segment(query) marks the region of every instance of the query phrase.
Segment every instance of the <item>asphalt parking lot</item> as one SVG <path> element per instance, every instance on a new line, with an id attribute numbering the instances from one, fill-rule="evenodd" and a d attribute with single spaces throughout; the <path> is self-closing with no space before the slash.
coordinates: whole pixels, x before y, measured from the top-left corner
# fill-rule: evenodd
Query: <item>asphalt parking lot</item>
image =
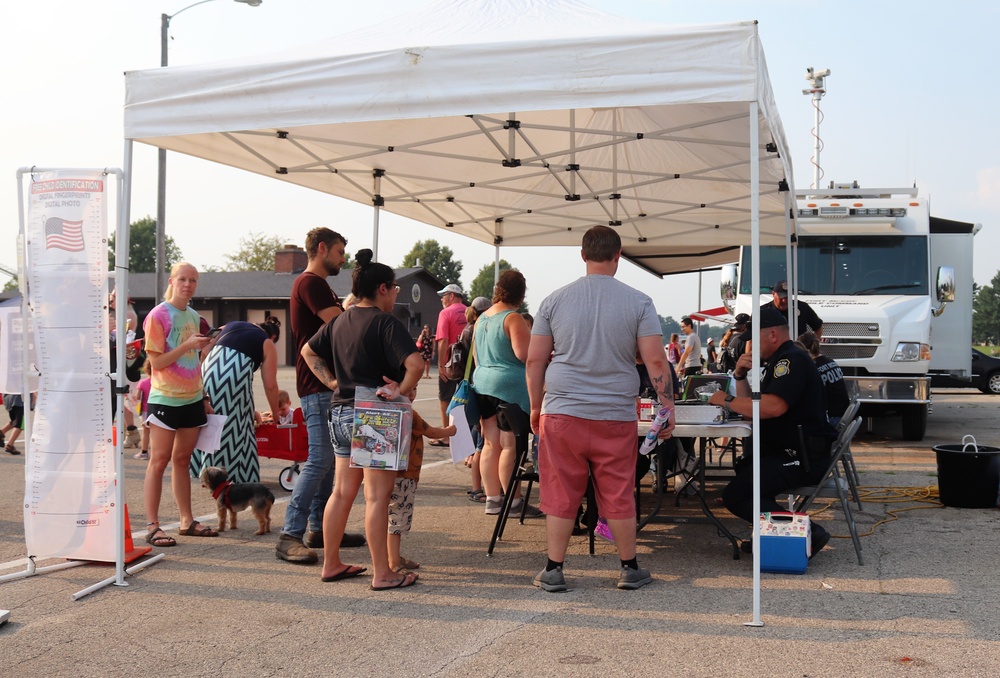
<path id="1" fill-rule="evenodd" d="M 762 628 L 751 628 L 751 562 L 733 559 L 728 543 L 704 525 L 650 525 L 639 534 L 639 561 L 653 572 L 654 583 L 638 591 L 616 590 L 617 560 L 612 544 L 598 539 L 596 557 L 587 556 L 586 537 L 573 537 L 565 568 L 571 592 L 550 595 L 530 586 L 530 578 L 544 562 L 544 520 L 511 523 L 491 559 L 485 555 L 494 520 L 467 499 L 468 469 L 450 463 L 447 449 L 428 447 L 416 502 L 413 532 L 403 538 L 403 554 L 421 563 L 419 583 L 411 588 L 388 592 L 369 592 L 367 578 L 322 584 L 318 566 L 294 566 L 273 556 L 277 533 L 255 537 L 247 514 L 240 529 L 213 539 L 183 538 L 160 562 L 127 578 L 128 587 L 109 587 L 74 602 L 70 595 L 114 573 L 111 567 L 93 564 L 0 584 L 0 609 L 10 610 L 10 620 L 0 628 L 4 676 L 208 675 L 566 675 L 993 676 L 1000 645 L 995 576 L 998 511 L 945 508 L 933 502 L 936 474 L 934 445 L 958 443 L 967 432 L 984 445 L 1000 445 L 999 399 L 964 388 L 937 393 L 926 439 L 916 445 L 898 440 L 898 421 L 880 422 L 858 433 L 853 447 L 867 497 L 858 517 L 866 563 L 859 567 L 850 539 L 835 538 L 802 575 L 762 574 Z M 23 570 L 23 457 L 0 457 L 0 575 Z M 142 535 L 141 463 L 127 452 L 124 480 L 134 534 Z M 282 460 L 262 459 L 262 478 L 278 498 L 272 516 L 280 527 L 288 494 L 277 485 Z M 417 409 L 432 422 L 439 420 L 432 379 L 423 381 Z M 837 536 L 848 534 L 839 510 L 833 507 L 814 515 Z M 214 518 L 212 497 L 195 486 L 195 515 Z M 367 566 L 369 553 L 364 548 L 344 550 L 345 561 Z M 361 532 L 362 510 L 355 508 L 348 529 Z M 177 519 L 166 489 L 163 520 Z M 732 530 L 745 530 L 719 506 L 718 512 Z M 681 512 L 694 509 L 682 500 Z"/>

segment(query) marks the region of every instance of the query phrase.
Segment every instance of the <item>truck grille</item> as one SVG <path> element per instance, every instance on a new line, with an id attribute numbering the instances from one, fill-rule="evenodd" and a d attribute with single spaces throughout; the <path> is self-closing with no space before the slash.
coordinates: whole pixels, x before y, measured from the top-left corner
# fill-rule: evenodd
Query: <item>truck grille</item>
<path id="1" fill-rule="evenodd" d="M 877 323 L 823 323 L 823 334 L 824 338 L 868 338 L 880 336 L 880 329 Z"/>
<path id="2" fill-rule="evenodd" d="M 824 344 L 821 349 L 823 354 L 834 360 L 853 359 L 871 359 L 875 354 L 878 346 L 872 345 L 856 346 L 840 344 Z M 824 324 L 824 338 L 826 332 Z"/>

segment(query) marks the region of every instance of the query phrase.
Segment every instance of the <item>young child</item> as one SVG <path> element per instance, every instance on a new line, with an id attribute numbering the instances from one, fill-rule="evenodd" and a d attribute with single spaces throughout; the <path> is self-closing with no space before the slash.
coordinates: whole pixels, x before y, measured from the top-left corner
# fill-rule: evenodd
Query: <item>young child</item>
<path id="1" fill-rule="evenodd" d="M 255 413 L 255 425 L 259 425 L 263 423 L 271 423 L 279 425 L 290 425 L 294 423 L 293 420 L 294 413 L 291 406 L 291 401 L 289 393 L 284 390 L 279 390 L 278 395 L 278 412 L 277 421 L 275 421 L 274 413 L 270 411 L 266 411 L 261 414 Z"/>
<path id="2" fill-rule="evenodd" d="M 419 568 L 419 564 L 400 555 L 401 534 L 409 531 L 412 523 L 414 496 L 419 477 L 423 453 L 423 436 L 437 439 L 454 436 L 457 430 L 455 424 L 445 428 L 429 426 L 414 410 L 412 426 L 408 466 L 407 471 L 398 471 L 388 508 L 389 514 L 387 544 L 389 565 L 393 571 L 406 575 L 412 570 Z M 406 395 L 411 402 L 415 400 L 417 388 L 415 387 Z"/>
<path id="3" fill-rule="evenodd" d="M 150 394 L 151 384 L 151 367 L 148 358 L 143 365 L 143 370 L 144 378 L 140 380 L 136 387 L 137 395 L 139 399 L 139 417 L 141 428 L 141 444 L 140 451 L 134 455 L 134 459 L 149 460 L 149 439 L 150 437 L 149 428 L 146 422 L 148 411 L 148 399 Z"/>

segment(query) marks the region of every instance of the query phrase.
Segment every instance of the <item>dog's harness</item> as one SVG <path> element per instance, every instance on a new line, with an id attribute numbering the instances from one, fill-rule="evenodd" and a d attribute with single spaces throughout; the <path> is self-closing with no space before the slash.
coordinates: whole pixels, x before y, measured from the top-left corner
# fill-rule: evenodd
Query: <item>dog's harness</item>
<path id="1" fill-rule="evenodd" d="M 213 492 L 213 498 L 217 500 L 222 496 L 222 503 L 228 508 L 232 508 L 229 496 L 229 491 L 234 482 L 227 481 L 217 487 Z"/>

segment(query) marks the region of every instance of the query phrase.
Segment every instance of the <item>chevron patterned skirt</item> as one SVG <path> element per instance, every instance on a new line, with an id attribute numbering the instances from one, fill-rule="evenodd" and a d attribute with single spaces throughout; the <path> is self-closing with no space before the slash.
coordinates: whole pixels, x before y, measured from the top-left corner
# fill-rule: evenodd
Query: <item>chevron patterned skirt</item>
<path id="1" fill-rule="evenodd" d="M 259 482 L 259 464 L 253 416 L 254 411 L 253 394 L 253 366 L 249 357 L 229 347 L 215 346 L 205 360 L 202 367 L 205 394 L 209 397 L 216 413 L 226 415 L 221 440 L 221 448 L 213 453 L 208 453 L 195 449 L 191 458 L 190 469 L 192 476 L 197 478 L 204 466 L 221 466 L 227 469 L 229 480 L 235 483 Z"/>

